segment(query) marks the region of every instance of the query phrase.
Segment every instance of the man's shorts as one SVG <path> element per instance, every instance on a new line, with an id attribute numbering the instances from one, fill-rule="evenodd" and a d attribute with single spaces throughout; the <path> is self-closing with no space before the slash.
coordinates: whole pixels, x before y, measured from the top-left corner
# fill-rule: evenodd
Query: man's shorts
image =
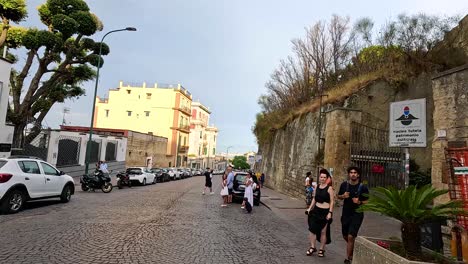
<path id="1" fill-rule="evenodd" d="M 230 189 L 228 188 L 229 195 L 232 195 L 233 193 L 233 189 L 232 188 Z"/>
<path id="2" fill-rule="evenodd" d="M 352 237 L 357 237 L 358 232 L 362 223 L 364 218 L 364 214 L 362 213 L 355 213 L 351 215 L 344 215 L 341 217 L 342 229 L 342 233 L 345 238 L 349 235 L 354 236 Z"/>

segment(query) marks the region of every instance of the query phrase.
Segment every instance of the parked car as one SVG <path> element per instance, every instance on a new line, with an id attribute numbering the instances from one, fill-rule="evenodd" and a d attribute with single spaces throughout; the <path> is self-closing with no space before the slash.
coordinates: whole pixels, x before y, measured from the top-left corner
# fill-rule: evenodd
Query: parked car
<path id="1" fill-rule="evenodd" d="M 247 172 L 235 172 L 233 183 L 233 201 L 242 201 L 244 197 L 245 189 L 245 187 L 244 182 L 247 176 Z M 261 193 L 258 182 L 257 178 L 255 176 L 251 178 L 253 179 L 253 180 L 256 184 L 257 188 L 253 191 L 254 205 L 259 206 L 260 203 Z"/>
<path id="2" fill-rule="evenodd" d="M 184 179 L 188 177 L 188 175 L 185 169 L 181 168 L 179 168 L 177 169 L 180 174 L 181 178 Z"/>
<path id="3" fill-rule="evenodd" d="M 127 168 L 126 173 L 129 174 L 131 182 L 137 182 L 142 185 L 150 184 L 154 184 L 156 183 L 156 179 L 155 174 L 151 172 L 151 171 L 144 167 L 129 167 L 131 168 Z"/>
<path id="4" fill-rule="evenodd" d="M 0 213 L 15 213 L 19 212 L 27 201 L 41 199 L 52 198 L 56 197 L 65 203 L 70 201 L 75 189 L 74 181 L 72 177 L 57 169 L 50 164 L 37 158 L 31 157 L 18 157 L 12 156 L 8 159 L 0 158 Z"/>
<path id="5" fill-rule="evenodd" d="M 167 170 L 169 175 L 170 175 L 171 180 L 176 180 L 181 179 L 181 176 L 179 171 L 175 168 L 168 168 Z"/>
<path id="6" fill-rule="evenodd" d="M 193 177 L 193 173 L 191 169 L 189 168 L 187 168 L 185 169 L 188 175 L 188 177 Z"/>
<path id="7" fill-rule="evenodd" d="M 156 168 L 151 169 L 151 172 L 154 173 L 157 179 L 157 182 L 163 182 L 170 181 L 170 176 L 167 171 L 166 169 Z"/>

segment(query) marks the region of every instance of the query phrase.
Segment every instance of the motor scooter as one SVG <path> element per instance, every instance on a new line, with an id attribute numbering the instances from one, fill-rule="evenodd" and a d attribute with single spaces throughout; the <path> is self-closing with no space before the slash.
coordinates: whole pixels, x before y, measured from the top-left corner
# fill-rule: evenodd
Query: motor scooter
<path id="1" fill-rule="evenodd" d="M 132 187 L 131 180 L 130 181 L 130 176 L 125 172 L 120 172 L 116 175 L 117 179 L 117 185 L 120 190 L 121 188 L 122 190 L 123 186 L 128 186 L 130 188 Z"/>

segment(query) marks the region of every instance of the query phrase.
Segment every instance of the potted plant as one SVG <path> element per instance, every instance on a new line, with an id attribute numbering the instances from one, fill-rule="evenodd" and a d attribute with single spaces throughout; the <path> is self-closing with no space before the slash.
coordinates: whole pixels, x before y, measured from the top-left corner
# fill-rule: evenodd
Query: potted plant
<path id="1" fill-rule="evenodd" d="M 437 190 L 429 184 L 418 189 L 416 186 L 411 186 L 404 190 L 399 190 L 393 187 L 384 188 L 380 187 L 374 188 L 370 195 L 367 203 L 361 206 L 360 211 L 370 211 L 377 212 L 396 219 L 401 222 L 401 235 L 404 252 L 403 257 L 414 260 L 424 260 L 423 252 L 421 242 L 421 235 L 420 228 L 425 222 L 442 218 L 449 218 L 458 215 L 465 215 L 465 212 L 460 201 L 451 201 L 441 204 L 432 205 L 435 198 L 447 193 L 447 190 Z M 378 247 L 385 251 L 385 247 Z"/>

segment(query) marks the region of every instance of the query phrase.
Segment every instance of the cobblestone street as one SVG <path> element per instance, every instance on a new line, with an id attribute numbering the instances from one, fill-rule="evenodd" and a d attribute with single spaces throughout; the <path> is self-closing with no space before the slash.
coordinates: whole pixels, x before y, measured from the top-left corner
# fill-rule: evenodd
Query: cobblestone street
<path id="1" fill-rule="evenodd" d="M 174 182 L 160 183 L 156 185 L 119 190 L 115 188 L 110 194 L 105 194 L 100 191 L 92 192 L 77 191 L 69 204 L 62 204 L 54 200 L 29 203 L 25 210 L 15 215 L 0 215 L 2 248 L 0 255 L 0 263 L 310 263 L 319 262 L 337 263 L 305 256 L 304 252 L 307 248 L 307 233 L 299 230 L 264 206 L 255 207 L 252 215 L 243 213 L 239 204 L 234 204 L 227 208 L 220 207 L 221 201 L 219 194 L 219 176 L 214 177 L 215 195 L 201 195 L 204 177 L 196 177 Z"/>

